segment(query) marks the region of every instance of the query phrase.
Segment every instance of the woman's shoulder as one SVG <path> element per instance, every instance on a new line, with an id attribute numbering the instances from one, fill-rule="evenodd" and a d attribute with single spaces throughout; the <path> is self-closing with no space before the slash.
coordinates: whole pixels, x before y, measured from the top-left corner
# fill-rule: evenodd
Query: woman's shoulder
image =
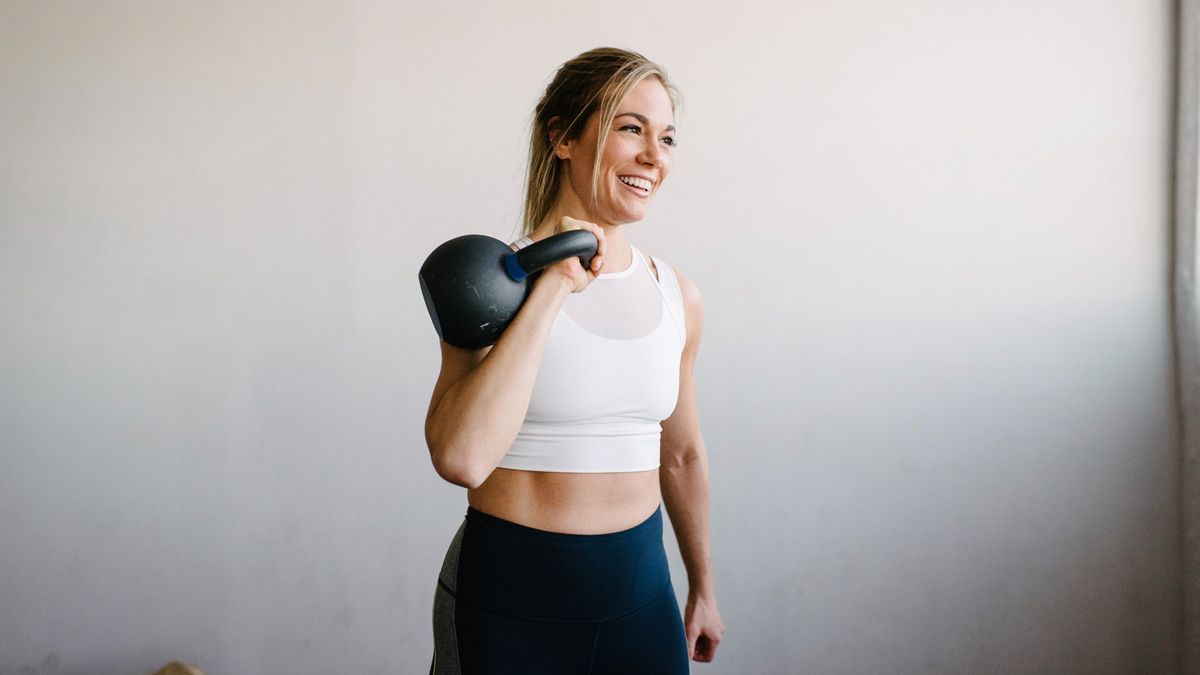
<path id="1" fill-rule="evenodd" d="M 697 285 L 676 266 L 648 252 L 644 252 L 645 258 L 653 274 L 662 282 L 668 277 L 673 277 L 680 290 L 685 311 L 688 316 L 689 325 L 694 317 L 702 317 L 703 305 L 703 298 Z"/>

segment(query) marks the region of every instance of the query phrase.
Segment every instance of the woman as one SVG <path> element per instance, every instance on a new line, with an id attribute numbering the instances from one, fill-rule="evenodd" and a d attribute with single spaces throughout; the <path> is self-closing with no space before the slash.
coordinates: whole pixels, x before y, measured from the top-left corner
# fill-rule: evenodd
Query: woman
<path id="1" fill-rule="evenodd" d="M 527 301 L 494 346 L 470 351 L 442 343 L 442 366 L 426 419 L 426 436 L 435 470 L 446 480 L 468 488 L 468 511 L 446 554 L 434 600 L 435 673 L 688 673 L 688 658 L 711 662 L 723 633 L 714 591 L 708 540 L 708 468 L 697 417 L 693 373 L 702 325 L 701 296 L 694 285 L 659 259 L 642 255 L 627 239 L 624 225 L 639 221 L 671 169 L 676 93 L 662 68 L 633 52 L 601 47 L 563 64 L 536 107 L 530 149 L 523 236 L 514 249 L 571 228 L 594 232 L 600 246 L 586 271 L 575 257 L 550 266 L 535 281 Z M 663 546 L 660 501 L 665 502 L 687 570 L 689 590 L 684 618 L 679 615 Z"/>

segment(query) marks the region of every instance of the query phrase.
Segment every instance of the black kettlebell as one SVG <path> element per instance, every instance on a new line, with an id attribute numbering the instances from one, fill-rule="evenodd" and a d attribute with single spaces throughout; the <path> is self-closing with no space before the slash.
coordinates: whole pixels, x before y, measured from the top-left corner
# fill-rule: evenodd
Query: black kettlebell
<path id="1" fill-rule="evenodd" d="M 483 235 L 464 235 L 448 241 L 436 248 L 426 259 L 419 272 L 419 280 L 427 308 L 439 337 L 453 346 L 474 349 L 494 344 L 525 301 L 532 287 L 527 277 L 554 263 L 576 255 L 587 270 L 599 246 L 596 237 L 587 230 L 572 230 L 549 237 L 514 252 L 505 242 Z"/>

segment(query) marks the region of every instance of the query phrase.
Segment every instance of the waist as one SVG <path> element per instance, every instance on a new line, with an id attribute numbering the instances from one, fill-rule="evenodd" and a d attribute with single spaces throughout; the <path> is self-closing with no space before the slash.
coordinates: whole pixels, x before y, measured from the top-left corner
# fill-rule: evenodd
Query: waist
<path id="1" fill-rule="evenodd" d="M 658 471 L 607 473 L 561 473 L 505 469 L 497 467 L 479 487 L 468 491 L 468 502 L 473 508 L 534 528 L 565 533 L 598 534 L 620 531 L 638 524 L 662 502 Z"/>
<path id="2" fill-rule="evenodd" d="M 455 583 L 458 599 L 485 608 L 527 618 L 563 621 L 599 621 L 626 612 L 660 596 L 670 585 L 669 572 L 663 542 L 661 508 L 632 527 L 620 531 L 592 535 L 554 532 L 528 527 L 470 507 L 466 515 Z"/>

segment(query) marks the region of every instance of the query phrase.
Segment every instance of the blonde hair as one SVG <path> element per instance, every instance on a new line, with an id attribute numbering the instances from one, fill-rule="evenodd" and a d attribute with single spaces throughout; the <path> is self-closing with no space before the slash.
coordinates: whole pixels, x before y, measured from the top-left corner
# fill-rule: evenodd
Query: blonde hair
<path id="1" fill-rule="evenodd" d="M 156 675 L 205 675 L 203 671 L 196 667 L 179 661 L 171 661 L 153 674 Z"/>
<path id="2" fill-rule="evenodd" d="M 559 192 L 562 178 L 562 161 L 554 153 L 556 144 L 580 137 L 591 115 L 599 113 L 599 130 L 592 174 L 591 203 L 594 208 L 599 184 L 599 170 L 604 147 L 618 106 L 627 93 L 647 77 L 655 77 L 661 82 L 671 101 L 673 111 L 677 107 L 681 97 L 678 91 L 670 82 L 665 69 L 638 53 L 616 48 L 597 48 L 581 54 L 563 64 L 558 70 L 535 108 L 532 124 L 526 180 L 522 235 L 529 235 L 549 213 Z"/>

